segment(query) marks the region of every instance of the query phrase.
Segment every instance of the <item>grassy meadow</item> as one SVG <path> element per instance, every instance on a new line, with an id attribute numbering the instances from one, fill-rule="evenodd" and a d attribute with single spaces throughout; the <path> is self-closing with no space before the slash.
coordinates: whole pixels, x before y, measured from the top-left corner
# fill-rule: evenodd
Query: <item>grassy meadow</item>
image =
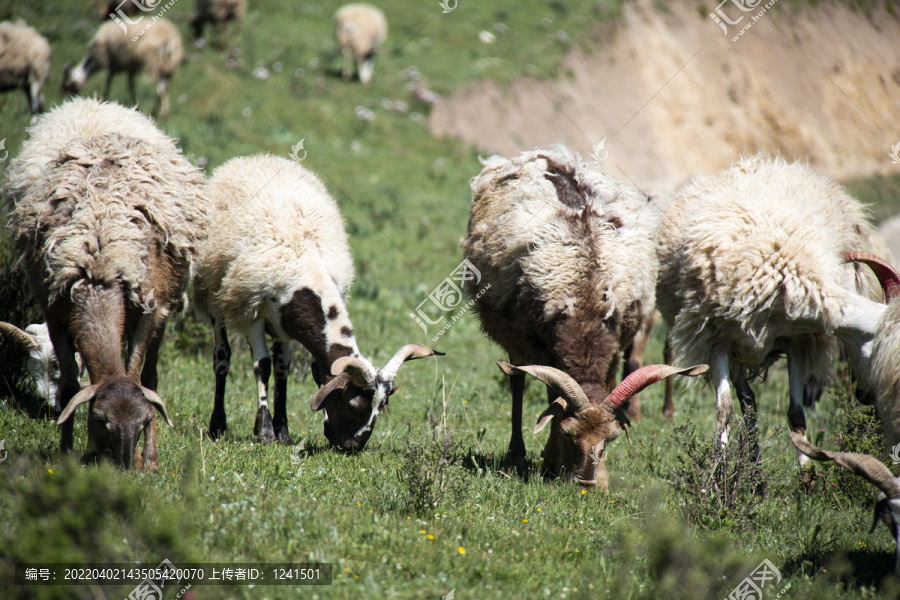
<path id="1" fill-rule="evenodd" d="M 53 420 L 37 414 L 13 362 L 0 363 L 0 437 L 9 456 L 0 465 L 0 598 L 125 598 L 131 588 L 12 586 L 14 562 L 306 562 L 330 562 L 334 575 L 332 586 L 193 587 L 194 598 L 441 598 L 454 590 L 456 599 L 566 598 L 724 598 L 766 558 L 780 571 L 786 599 L 897 597 L 900 583 L 891 575 L 894 543 L 884 526 L 868 534 L 875 497 L 870 487 L 821 464 L 812 491 L 802 484 L 786 431 L 787 375 L 781 362 L 757 385 L 763 465 L 753 467 L 740 443 L 732 443 L 728 463 L 748 467 L 722 483 L 731 495 L 724 505 L 711 496 L 715 395 L 698 385 L 676 384 L 676 421 L 661 417 L 662 385 L 641 394 L 645 418 L 633 428 L 633 446 L 621 437 L 608 453 L 609 494 L 541 479 L 540 452 L 549 430 L 532 437 L 533 422 L 546 403 L 544 391 L 531 382 L 524 407 L 529 466 L 527 473 L 505 472 L 500 466 L 509 440 L 509 388 L 494 362 L 507 356 L 483 337 L 476 317 L 466 314 L 435 342 L 408 315 L 462 259 L 457 240 L 465 233 L 470 197 L 467 180 L 479 172 L 479 149 L 428 134 L 428 103 L 412 97 L 408 80 L 442 95 L 479 78 L 549 77 L 569 47 L 586 41 L 591 27 L 617 17 L 620 1 L 500 0 L 460 5 L 444 15 L 438 2 L 380 1 L 391 28 L 371 85 L 342 81 L 331 30 L 337 1 L 251 0 L 237 57 L 192 45 L 186 21 L 194 2 L 179 0 L 168 14 L 183 30 L 188 57 L 170 85 L 171 115 L 163 126 L 208 173 L 233 156 L 264 152 L 286 156 L 301 139 L 308 154 L 303 164 L 322 177 L 346 216 L 357 273 L 348 306 L 361 351 L 380 366 L 404 343 L 423 343 L 447 354 L 406 364 L 396 380 L 402 387 L 380 419 L 364 453 L 345 457 L 327 449 L 320 414 L 308 410 L 315 386 L 300 358 L 288 385 L 291 445 L 261 446 L 254 441 L 255 385 L 247 344 L 235 339 L 227 395 L 228 433 L 215 444 L 205 437 L 213 396 L 211 333 L 204 322 L 171 323 L 161 360 L 159 393 L 166 401 L 176 427 L 159 426 L 160 472 L 155 475 L 116 471 L 108 466 L 87 467 L 58 454 L 59 432 Z M 60 101 L 59 86 L 64 63 L 80 59 L 99 20 L 91 2 L 0 0 L 0 19 L 23 17 L 51 41 L 54 67 L 45 95 L 48 108 Z M 853 406 L 840 379 L 807 416 L 813 439 L 832 449 L 878 449 L 871 413 Z M 22 297 L 7 232 L 0 228 L 0 318 L 22 326 L 39 318 Z M 0 95 L 0 137 L 14 157 L 30 119 L 22 93 Z M 896 212 L 897 179 L 847 182 L 880 216 Z M 657 326 L 646 357 L 661 362 L 664 331 Z M 138 79 L 138 101 L 149 109 L 154 100 L 150 82 Z M 83 410 L 76 421 L 76 449 L 84 449 L 87 429 Z M 111 99 L 129 102 L 124 76 L 113 82 Z M 100 93 L 104 75 L 97 74 L 82 93 Z M 479 41 L 480 31 L 494 33 L 496 46 Z"/>

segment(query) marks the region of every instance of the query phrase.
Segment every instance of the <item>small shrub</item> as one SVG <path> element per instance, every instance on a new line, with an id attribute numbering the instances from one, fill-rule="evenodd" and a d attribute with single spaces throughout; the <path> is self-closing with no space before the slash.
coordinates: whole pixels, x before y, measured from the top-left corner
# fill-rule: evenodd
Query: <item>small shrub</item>
<path id="1" fill-rule="evenodd" d="M 462 465 L 462 448 L 447 429 L 442 427 L 435 427 L 431 435 L 420 441 L 408 441 L 402 460 L 402 465 L 399 475 L 407 490 L 407 510 L 421 516 L 434 511 L 438 506 L 449 503 L 456 504 L 464 497 L 468 483 L 465 470 Z"/>
<path id="2" fill-rule="evenodd" d="M 756 452 L 751 434 L 747 430 L 743 418 L 734 421 L 731 428 L 729 442 L 723 449 L 713 436 L 697 436 L 692 423 L 675 427 L 675 440 L 681 451 L 668 482 L 679 497 L 684 518 L 691 523 L 704 528 L 713 529 L 725 526 L 740 531 L 750 527 L 762 500 L 766 495 L 768 482 L 776 480 L 774 469 L 758 458 L 764 455 L 763 451 Z"/>
<path id="3" fill-rule="evenodd" d="M 846 387 L 839 385 L 829 386 L 829 392 L 834 399 L 840 419 L 839 425 L 825 438 L 824 447 L 845 452 L 854 452 L 868 454 L 888 465 L 892 465 L 891 459 L 886 449 L 881 423 L 875 407 L 862 405 L 852 397 Z M 851 503 L 869 507 L 874 504 L 875 492 L 870 483 L 831 462 L 827 463 L 815 463 L 815 468 L 819 471 L 824 484 L 822 489 L 833 488 L 849 498 Z M 812 436 L 812 440 L 823 436 Z M 833 482 L 834 486 L 826 485 Z"/>

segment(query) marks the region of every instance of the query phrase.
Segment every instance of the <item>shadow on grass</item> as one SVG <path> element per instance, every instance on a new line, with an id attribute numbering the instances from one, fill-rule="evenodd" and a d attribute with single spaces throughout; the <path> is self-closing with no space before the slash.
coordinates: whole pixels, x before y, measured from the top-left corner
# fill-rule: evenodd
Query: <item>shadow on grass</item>
<path id="1" fill-rule="evenodd" d="M 526 458 L 523 466 L 505 465 L 503 457 L 493 453 L 486 454 L 478 451 L 469 450 L 461 460 L 461 466 L 474 474 L 493 473 L 506 478 L 518 478 L 527 483 L 534 477 L 540 477 L 540 461 L 533 461 Z"/>
<path id="2" fill-rule="evenodd" d="M 891 552 L 875 552 L 867 550 L 855 550 L 848 552 L 840 550 L 807 552 L 793 558 L 786 563 L 782 571 L 787 576 L 792 577 L 798 575 L 813 577 L 819 573 L 824 574 L 831 584 L 839 584 L 848 589 L 858 589 L 862 587 L 874 587 L 885 593 L 884 597 L 900 597 L 900 579 L 893 573 L 894 557 Z"/>

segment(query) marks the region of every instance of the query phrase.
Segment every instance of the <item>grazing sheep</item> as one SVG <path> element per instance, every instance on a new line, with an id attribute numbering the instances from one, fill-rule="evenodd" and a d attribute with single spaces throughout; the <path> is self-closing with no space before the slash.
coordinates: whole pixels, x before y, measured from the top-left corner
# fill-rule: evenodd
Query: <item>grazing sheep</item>
<path id="1" fill-rule="evenodd" d="M 676 373 L 698 374 L 703 368 L 681 370 L 646 367 L 632 374 L 608 395 L 608 382 L 615 378 L 620 350 L 631 342 L 644 320 L 652 315 L 657 267 L 654 250 L 658 211 L 648 206 L 646 197 L 617 180 L 585 164 L 563 147 L 525 152 L 512 159 L 496 156 L 483 161 L 484 169 L 471 183 L 473 198 L 467 236 L 462 243 L 465 255 L 491 287 L 479 296 L 474 277 L 463 282 L 486 333 L 509 353 L 510 361 L 522 367 L 498 363 L 510 379 L 512 394 L 512 433 L 506 463 L 523 466 L 526 452 L 521 430 L 522 402 L 527 373 L 547 384 L 549 407 L 540 417 L 535 432 L 554 422 L 543 454 L 546 473 L 555 476 L 562 474 L 584 485 L 609 486 L 602 454 L 610 442 L 620 435 L 628 420 L 616 409 L 645 384 Z"/>
<path id="2" fill-rule="evenodd" d="M 709 378 L 717 394 L 717 434 L 725 444 L 733 410 L 728 380 L 734 385 L 743 409 L 755 412 L 755 397 L 748 383 L 768 368 L 780 356 L 787 355 L 790 385 L 789 422 L 792 430 L 802 434 L 806 428 L 802 404 L 804 384 L 815 374 L 821 382 L 834 353 L 836 336 L 843 341 L 863 392 L 867 386 L 872 334 L 885 306 L 863 295 L 868 274 L 845 262 L 846 253 L 869 251 L 872 232 L 862 207 L 829 178 L 814 174 L 806 166 L 760 155 L 740 160 L 716 175 L 695 178 L 666 208 L 659 235 L 660 272 L 657 287 L 657 307 L 671 328 L 669 334 L 677 359 L 709 362 Z"/>
<path id="3" fill-rule="evenodd" d="M 112 78 L 119 72 L 127 73 L 129 92 L 137 103 L 134 80 L 138 72 L 143 72 L 156 84 L 157 102 L 153 112 L 162 122 L 167 118 L 169 110 L 168 84 L 182 60 L 184 52 L 180 34 L 176 26 L 169 20 L 163 18 L 153 22 L 145 18 L 132 23 L 117 23 L 112 21 L 102 24 L 90 42 L 88 55 L 74 67 L 70 63 L 66 65 L 63 75 L 63 91 L 67 94 L 78 93 L 92 74 L 105 68 L 107 75 L 103 98 L 109 97 Z"/>
<path id="4" fill-rule="evenodd" d="M 378 416 L 388 401 L 397 372 L 404 361 L 439 354 L 423 346 L 404 345 L 380 371 L 359 353 L 344 300 L 353 280 L 353 265 L 339 208 L 318 178 L 298 163 L 269 154 L 234 158 L 216 169 L 209 182 L 208 191 L 217 208 L 216 223 L 199 259 L 195 306 L 210 315 L 215 337 L 214 369 L 216 380 L 215 404 L 208 433 L 215 438 L 226 430 L 224 395 L 231 354 L 226 329 L 236 330 L 248 338 L 258 387 L 258 407 L 254 431 L 261 442 L 289 441 L 286 407 L 286 380 L 290 360 L 289 343 L 297 339 L 313 356 L 312 374 L 321 387 L 310 402 L 313 410 L 325 409 L 325 436 L 333 446 L 344 451 L 360 451 L 369 439 Z M 266 332 L 273 338 L 275 382 L 274 397 L 274 423 L 268 407 L 268 383 L 273 360 L 266 347 Z"/>
<path id="5" fill-rule="evenodd" d="M 22 89 L 27 97 L 30 110 L 36 115 L 41 112 L 43 99 L 40 93 L 49 76 L 51 65 L 50 59 L 51 51 L 48 41 L 34 29 L 21 20 L 13 22 L 8 21 L 0 22 L 0 91 Z"/>
<path id="6" fill-rule="evenodd" d="M 226 46 L 226 29 L 231 22 L 231 36 L 239 39 L 240 23 L 246 14 L 247 6 L 247 0 L 195 0 L 196 13 L 191 22 L 194 37 L 199 39 L 202 35 L 204 27 L 208 22 L 216 27 L 217 48 L 222 49 Z"/>
<path id="7" fill-rule="evenodd" d="M 865 454 L 846 452 L 833 452 L 822 450 L 807 441 L 799 432 L 789 432 L 791 440 L 799 452 L 808 457 L 818 461 L 833 461 L 855 474 L 860 476 L 880 490 L 875 507 L 873 524 L 870 533 L 874 532 L 879 521 L 883 522 L 891 531 L 896 543 L 894 573 L 900 573 L 900 478 L 896 478 L 886 466 L 874 457 Z"/>
<path id="8" fill-rule="evenodd" d="M 336 36 L 339 49 L 343 56 L 343 78 L 348 81 L 352 76 L 352 62 L 355 57 L 360 81 L 365 84 L 371 80 L 374 66 L 374 56 L 377 49 L 386 39 L 388 30 L 387 22 L 383 12 L 374 6 L 359 3 L 345 5 L 336 12 Z"/>
<path id="9" fill-rule="evenodd" d="M 40 118 L 8 170 L 4 195 L 16 204 L 9 223 L 17 252 L 21 254 L 31 292 L 42 308 L 59 366 L 61 449 L 68 452 L 73 446 L 73 414 L 79 405 L 89 402 L 87 458 L 107 455 L 116 465 L 157 470 L 155 410 L 171 425 L 164 401 L 155 392 L 158 380 L 156 362 L 167 315 L 183 309 L 195 246 L 206 230 L 210 204 L 201 192 L 202 174 L 183 157 L 172 139 L 164 136 L 145 115 L 118 105 L 83 98 L 70 101 Z M 74 349 L 80 350 L 92 384 L 80 391 Z M 143 456 L 137 452 L 138 437 L 144 432 Z M 123 365 L 121 344 L 126 343 L 126 359 Z"/>
<path id="10" fill-rule="evenodd" d="M 26 368 L 34 381 L 38 395 L 45 400 L 56 415 L 62 411 L 58 394 L 60 370 L 46 323 L 28 325 L 24 331 L 9 323 L 0 322 L 0 333 L 4 334 L 20 345 L 28 354 Z M 82 367 L 82 362 L 77 352 L 75 357 L 80 375 Z"/>

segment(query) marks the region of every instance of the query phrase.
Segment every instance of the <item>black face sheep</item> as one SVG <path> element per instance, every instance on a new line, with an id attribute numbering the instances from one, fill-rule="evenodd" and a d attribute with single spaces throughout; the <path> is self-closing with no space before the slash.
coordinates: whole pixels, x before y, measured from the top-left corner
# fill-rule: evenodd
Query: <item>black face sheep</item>
<path id="1" fill-rule="evenodd" d="M 67 64 L 64 70 L 62 89 L 67 94 L 78 93 L 92 74 L 99 70 L 106 70 L 107 74 L 103 97 L 109 98 L 112 79 L 119 71 L 127 74 L 129 91 L 133 99 L 137 101 L 134 83 L 135 76 L 140 72 L 144 73 L 156 84 L 157 102 L 153 112 L 162 120 L 166 119 L 169 111 L 168 84 L 182 60 L 184 53 L 179 29 L 169 20 L 162 18 L 152 22 L 147 17 L 133 23 L 110 21 L 102 24 L 89 43 L 87 56 L 75 66 Z"/>
<path id="2" fill-rule="evenodd" d="M 164 401 L 157 395 L 157 356 L 167 315 L 183 307 L 196 242 L 205 233 L 210 206 L 201 189 L 203 175 L 181 155 L 173 140 L 160 132 L 147 117 L 122 106 L 78 98 L 41 117 L 8 170 L 4 195 L 16 204 L 9 222 L 16 249 L 22 257 L 32 295 L 42 307 L 59 367 L 61 450 L 70 450 L 73 444 L 73 415 L 78 406 L 89 402 L 87 457 L 108 457 L 122 467 L 138 466 L 154 472 L 158 467 L 155 414 L 157 410 L 171 426 Z M 74 349 L 79 349 L 92 383 L 81 391 Z M 145 432 L 143 455 L 138 453 L 137 443 L 141 431 Z"/>
<path id="3" fill-rule="evenodd" d="M 224 395 L 231 354 L 227 339 L 227 329 L 236 330 L 248 338 L 258 387 L 255 432 L 261 442 L 289 441 L 286 407 L 286 383 L 290 358 L 289 343 L 296 339 L 313 355 L 312 373 L 320 387 L 311 402 L 312 410 L 325 410 L 325 435 L 332 446 L 345 451 L 362 450 L 371 434 L 380 411 L 385 407 L 398 371 L 404 361 L 438 354 L 423 346 L 405 345 L 379 371 L 359 352 L 344 300 L 353 280 L 353 266 L 340 209 L 317 177 L 298 163 L 271 155 L 234 158 L 216 169 L 209 182 L 208 191 L 216 206 L 215 222 L 198 263 L 195 305 L 210 315 L 215 337 L 214 369 L 216 380 L 215 404 L 208 433 L 215 438 L 226 430 Z M 269 408 L 269 379 L 275 356 L 274 423 Z M 266 349 L 266 332 L 273 338 L 272 354 Z"/>
<path id="4" fill-rule="evenodd" d="M 843 341 L 862 392 L 867 388 L 872 337 L 885 306 L 867 297 L 866 273 L 846 261 L 851 252 L 869 252 L 872 232 L 861 206 L 830 179 L 814 174 L 805 165 L 757 156 L 740 160 L 717 175 L 695 178 L 666 209 L 659 236 L 660 273 L 657 288 L 657 307 L 671 327 L 669 334 L 677 359 L 709 362 L 709 378 L 717 397 L 717 434 L 725 444 L 733 411 L 729 383 L 733 383 L 742 406 L 755 414 L 755 397 L 748 382 L 768 368 L 778 357 L 787 355 L 790 386 L 789 424 L 793 431 L 804 434 L 806 426 L 802 405 L 804 385 L 813 374 L 822 381 L 835 349 L 835 336 Z"/>
<path id="5" fill-rule="evenodd" d="M 0 22 L 0 91 L 22 89 L 28 100 L 29 107 L 33 114 L 38 114 L 42 109 L 41 89 L 49 77 L 51 50 L 48 41 L 34 29 L 21 20 Z"/>
<path id="6" fill-rule="evenodd" d="M 609 487 L 604 460 L 607 444 L 620 435 L 627 418 L 617 409 L 632 395 L 651 382 L 678 373 L 696 374 L 704 370 L 646 367 L 637 371 L 610 393 L 608 383 L 615 375 L 621 349 L 630 343 L 644 320 L 652 314 L 657 266 L 653 247 L 658 213 L 642 194 L 574 157 L 564 148 L 526 152 L 512 159 L 495 156 L 484 162 L 484 169 L 472 182 L 473 199 L 467 237 L 462 241 L 465 255 L 491 287 L 475 301 L 474 308 L 487 335 L 508 351 L 512 363 L 525 366 L 499 365 L 510 378 L 512 394 L 512 434 L 506 463 L 522 465 L 526 449 L 521 434 L 522 400 L 527 374 L 547 384 L 550 407 L 540 416 L 535 433 L 552 421 L 553 427 L 543 454 L 546 473 L 563 475 L 582 484 Z M 474 279 L 465 282 L 467 292 L 474 298 L 477 294 Z"/>
<path id="7" fill-rule="evenodd" d="M 343 79 L 348 80 L 352 77 L 353 61 L 356 60 L 359 79 L 364 85 L 370 81 L 374 71 L 374 56 L 378 48 L 386 40 L 388 28 L 384 13 L 376 7 L 366 4 L 348 4 L 339 9 L 335 16 L 336 23 L 335 32 L 339 51 L 343 54 Z"/>

